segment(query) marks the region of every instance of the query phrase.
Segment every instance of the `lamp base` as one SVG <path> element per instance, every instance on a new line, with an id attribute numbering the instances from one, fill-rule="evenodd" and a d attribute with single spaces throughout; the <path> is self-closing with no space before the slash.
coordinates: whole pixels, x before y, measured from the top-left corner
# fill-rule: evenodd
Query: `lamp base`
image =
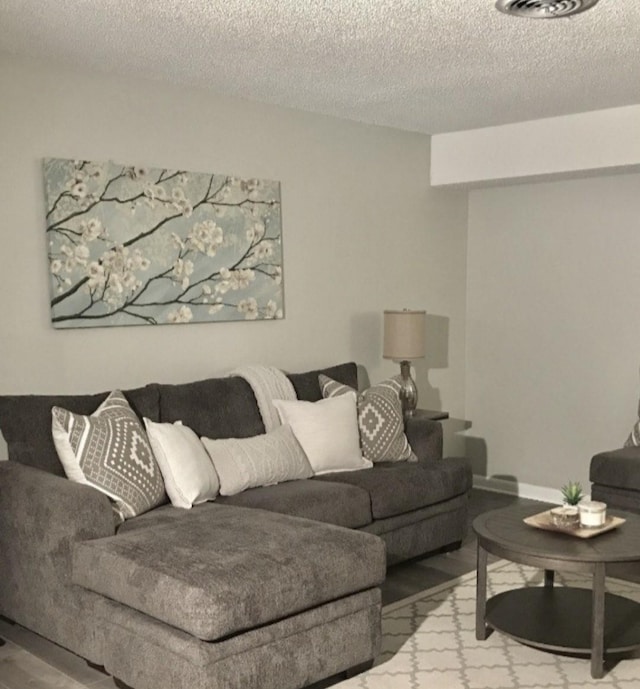
<path id="1" fill-rule="evenodd" d="M 402 407 L 403 415 L 407 417 L 413 416 L 417 406 L 418 397 L 418 393 L 416 385 L 411 375 L 411 369 L 409 360 L 400 361 L 401 376 L 399 396 Z"/>

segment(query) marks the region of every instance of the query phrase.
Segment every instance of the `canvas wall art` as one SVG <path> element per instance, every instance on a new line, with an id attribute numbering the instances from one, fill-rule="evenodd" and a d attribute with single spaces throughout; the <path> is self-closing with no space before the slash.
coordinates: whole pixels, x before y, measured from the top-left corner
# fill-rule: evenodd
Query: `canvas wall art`
<path id="1" fill-rule="evenodd" d="M 56 328 L 173 324 L 194 322 L 275 319 L 283 318 L 283 288 L 280 183 L 261 179 L 243 179 L 227 175 L 139 167 L 112 163 L 49 158 L 44 160 L 47 232 L 51 289 L 51 320 Z"/>

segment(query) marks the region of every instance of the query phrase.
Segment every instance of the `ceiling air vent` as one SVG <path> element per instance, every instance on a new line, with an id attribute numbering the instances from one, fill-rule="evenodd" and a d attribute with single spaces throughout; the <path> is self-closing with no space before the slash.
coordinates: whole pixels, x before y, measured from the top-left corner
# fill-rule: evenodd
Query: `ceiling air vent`
<path id="1" fill-rule="evenodd" d="M 495 5 L 498 10 L 506 14 L 537 19 L 550 19 L 570 16 L 584 11 L 594 6 L 599 0 L 497 0 Z"/>

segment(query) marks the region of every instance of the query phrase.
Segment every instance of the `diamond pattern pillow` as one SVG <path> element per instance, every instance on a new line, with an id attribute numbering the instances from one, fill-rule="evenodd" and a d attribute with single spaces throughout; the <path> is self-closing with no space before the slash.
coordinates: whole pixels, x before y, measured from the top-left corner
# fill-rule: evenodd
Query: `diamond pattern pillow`
<path id="1" fill-rule="evenodd" d="M 361 446 L 364 457 L 372 462 L 418 461 L 412 450 L 404 431 L 404 422 L 401 403 L 399 397 L 400 384 L 397 378 L 391 378 L 369 388 L 359 394 L 357 399 L 358 419 Z M 352 388 L 321 374 L 318 379 L 324 398 L 334 397 L 349 392 L 353 392 Z"/>
<path id="2" fill-rule="evenodd" d="M 113 391 L 91 416 L 78 415 L 59 407 L 52 407 L 52 431 L 54 443 L 67 477 L 74 481 L 92 486 L 109 496 L 115 503 L 117 510 L 123 519 L 130 518 L 149 510 L 165 501 L 165 493 L 163 479 L 142 425 L 121 391 Z"/>

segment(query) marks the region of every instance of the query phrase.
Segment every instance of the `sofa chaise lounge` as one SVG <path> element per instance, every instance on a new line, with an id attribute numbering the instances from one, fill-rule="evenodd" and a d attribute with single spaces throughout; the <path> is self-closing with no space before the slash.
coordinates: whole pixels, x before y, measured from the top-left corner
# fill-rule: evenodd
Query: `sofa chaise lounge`
<path id="1" fill-rule="evenodd" d="M 380 641 L 380 587 L 388 564 L 458 545 L 465 534 L 471 473 L 464 460 L 442 458 L 441 424 L 420 417 L 408 419 L 405 432 L 419 462 L 378 465 L 368 470 L 331 474 L 252 489 L 186 509 L 163 505 L 116 526 L 109 499 L 94 488 L 66 480 L 51 437 L 51 410 L 56 404 L 79 414 L 92 414 L 108 394 L 80 396 L 0 396 L 0 427 L 8 444 L 9 460 L 0 464 L 0 614 L 73 651 L 135 689 L 294 689 L 372 661 Z M 199 435 L 211 438 L 245 438 L 265 432 L 252 389 L 243 378 L 231 376 L 177 385 L 154 384 L 124 392 L 135 413 L 158 422 L 182 421 Z M 289 376 L 299 400 L 316 401 L 322 398 L 318 378 L 320 372 L 357 389 L 357 366 L 352 363 Z"/>

